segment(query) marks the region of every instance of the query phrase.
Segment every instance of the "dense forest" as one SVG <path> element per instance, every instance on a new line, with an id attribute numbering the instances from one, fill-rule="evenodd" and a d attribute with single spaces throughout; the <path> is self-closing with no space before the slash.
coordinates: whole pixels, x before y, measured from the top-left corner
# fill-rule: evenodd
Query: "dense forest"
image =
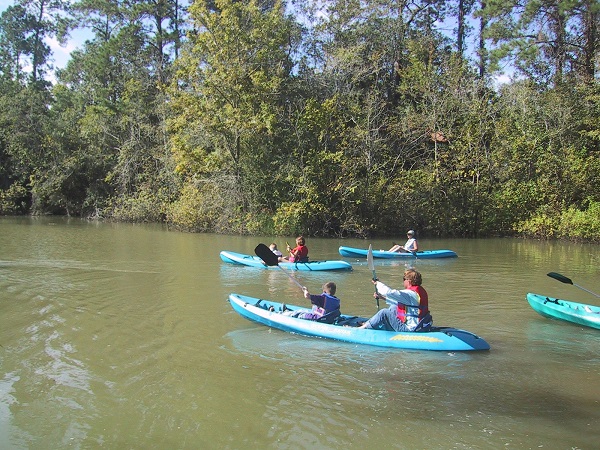
<path id="1" fill-rule="evenodd" d="M 0 16 L 0 215 L 53 214 L 106 220 L 163 222 L 176 229 L 200 232 L 364 237 L 402 234 L 412 227 L 422 236 L 519 236 L 600 242 L 600 163 L 599 2 L 592 0 L 200 0 L 185 5 L 178 0 L 17 0 Z M 49 38 L 65 42 L 78 27 L 89 30 L 90 38 L 73 53 L 64 69 L 53 70 Z M 513 74 L 509 83 L 495 83 L 499 72 Z"/>

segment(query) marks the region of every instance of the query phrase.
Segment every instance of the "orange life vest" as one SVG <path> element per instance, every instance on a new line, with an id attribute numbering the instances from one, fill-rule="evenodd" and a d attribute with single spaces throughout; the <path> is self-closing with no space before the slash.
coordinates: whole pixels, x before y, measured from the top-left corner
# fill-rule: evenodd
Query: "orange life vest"
<path id="1" fill-rule="evenodd" d="M 428 306 L 428 295 L 424 288 L 420 286 L 411 286 L 407 289 L 414 291 L 416 294 L 420 305 L 411 306 L 398 303 L 397 308 L 397 317 L 402 323 L 406 323 L 408 316 L 413 316 L 418 317 L 418 321 L 425 317 L 426 314 L 429 313 Z M 418 313 L 417 315 L 415 309 L 418 309 Z"/>

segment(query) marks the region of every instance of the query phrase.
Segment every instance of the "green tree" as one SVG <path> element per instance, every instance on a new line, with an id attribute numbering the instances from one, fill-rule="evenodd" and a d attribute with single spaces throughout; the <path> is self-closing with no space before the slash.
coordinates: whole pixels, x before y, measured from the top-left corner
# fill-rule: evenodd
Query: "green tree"
<path id="1" fill-rule="evenodd" d="M 0 27 L 3 31 L 4 39 L 4 50 L 13 61 L 13 70 L 17 76 L 20 72 L 20 64 L 27 62 L 31 64 L 30 79 L 33 84 L 43 80 L 47 70 L 51 68 L 50 60 L 51 52 L 46 40 L 53 37 L 63 42 L 66 21 L 65 16 L 67 6 L 65 0 L 18 0 L 14 7 L 9 7 L 3 14 L 3 18 Z"/>
<path id="2" fill-rule="evenodd" d="M 583 62 L 584 70 L 588 77 L 593 68 L 590 62 L 597 53 L 596 32 L 598 17 L 598 3 L 585 0 L 528 0 L 524 2 L 519 1 L 487 0 L 482 14 L 489 22 L 487 35 L 495 46 L 491 54 L 492 59 L 495 64 L 503 60 L 508 60 L 517 68 L 520 73 L 542 85 L 552 84 L 557 85 L 567 80 L 567 76 L 577 75 L 577 67 L 581 67 L 580 58 Z"/>
<path id="3" fill-rule="evenodd" d="M 171 105 L 175 114 L 169 125 L 173 134 L 172 144 L 178 169 L 191 183 L 202 184 L 209 183 L 218 185 L 212 195 L 222 198 L 224 228 L 229 217 L 242 216 L 249 208 L 263 206 L 269 196 L 272 183 L 269 173 L 273 154 L 281 151 L 278 147 L 278 120 L 280 109 L 285 102 L 283 91 L 292 67 L 290 55 L 297 37 L 293 21 L 286 16 L 282 2 L 273 2 L 217 0 L 211 8 L 209 2 L 197 2 L 189 8 L 194 30 L 189 37 L 189 47 L 184 50 L 178 64 Z"/>
<path id="4" fill-rule="evenodd" d="M 71 214 L 102 216 L 108 215 L 127 220 L 160 220 L 164 218 L 165 210 L 174 181 L 170 167 L 170 158 L 164 126 L 162 83 L 168 73 L 170 63 L 163 52 L 155 52 L 155 40 L 145 27 L 142 14 L 130 4 L 121 4 L 116 2 L 87 0 L 75 5 L 73 11 L 85 17 L 85 24 L 93 30 L 94 38 L 87 42 L 82 50 L 74 52 L 68 66 L 58 73 L 59 84 L 55 88 L 57 103 L 53 109 L 53 120 L 62 128 L 51 135 L 51 142 L 54 147 L 54 161 L 37 176 L 35 187 L 40 194 L 36 207 L 41 210 L 53 210 L 59 207 Z M 157 5 L 156 16 L 160 16 L 164 4 Z"/>
<path id="5" fill-rule="evenodd" d="M 0 17 L 0 71 L 4 78 L 20 81 L 24 78 L 23 67 L 24 60 L 30 53 L 30 43 L 28 38 L 31 28 L 30 24 L 34 22 L 33 16 L 21 5 L 16 5 L 7 7 Z"/>

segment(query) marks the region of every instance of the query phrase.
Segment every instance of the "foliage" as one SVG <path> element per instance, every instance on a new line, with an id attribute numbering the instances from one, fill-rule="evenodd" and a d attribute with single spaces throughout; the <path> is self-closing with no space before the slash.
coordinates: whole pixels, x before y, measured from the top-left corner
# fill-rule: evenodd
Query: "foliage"
<path id="1" fill-rule="evenodd" d="M 113 220 L 128 222 L 159 222 L 164 221 L 168 211 L 169 205 L 166 198 L 153 191 L 141 189 L 131 195 L 123 195 L 119 197 L 113 197 L 109 205 L 104 209 L 104 213 Z"/>
<path id="2" fill-rule="evenodd" d="M 580 211 L 577 207 L 571 206 L 561 214 L 561 218 L 559 222 L 558 237 L 561 238 L 596 242 L 600 242 L 600 202 L 590 201 L 588 208 Z"/>
<path id="3" fill-rule="evenodd" d="M 226 191 L 222 190 L 218 184 L 212 182 L 212 180 L 203 180 L 195 182 L 188 182 L 183 187 L 179 199 L 171 204 L 167 216 L 167 222 L 173 226 L 187 231 L 200 232 L 206 232 L 211 231 L 224 232 L 229 231 L 229 218 L 232 217 L 231 211 L 228 211 L 229 205 L 226 196 Z"/>
<path id="4" fill-rule="evenodd" d="M 5 190 L 0 190 L 0 215 L 12 215 L 23 214 L 27 209 L 27 189 L 18 183 L 14 183 Z"/>
<path id="5" fill-rule="evenodd" d="M 537 238 L 550 239 L 565 239 L 577 241 L 600 242 L 600 202 L 590 202 L 588 208 L 582 210 L 574 206 L 570 206 L 566 210 L 558 212 L 547 207 L 542 207 L 531 217 L 518 226 L 518 230 L 526 236 Z"/>
<path id="6" fill-rule="evenodd" d="M 175 0 L 114 2 L 83 0 L 68 4 L 60 0 L 18 0 L 0 16 L 0 213 L 62 214 L 130 221 L 164 221 L 178 229 L 203 232 L 337 236 L 394 235 L 415 227 L 421 236 L 519 236 L 599 241 L 600 165 L 600 84 L 596 76 L 598 53 L 598 2 L 564 0 L 488 1 L 484 2 L 435 0 L 397 1 L 294 0 L 292 9 L 282 0 L 198 0 L 186 10 Z M 51 56 L 47 38 L 61 38 L 81 25 L 94 33 L 50 84 Z M 500 87 L 494 85 L 493 73 L 508 62 L 520 78 Z M 457 21 L 456 35 L 449 35 L 441 26 L 448 20 Z M 464 43 L 479 41 L 474 64 Z M 478 19 L 481 31 L 469 26 Z"/>

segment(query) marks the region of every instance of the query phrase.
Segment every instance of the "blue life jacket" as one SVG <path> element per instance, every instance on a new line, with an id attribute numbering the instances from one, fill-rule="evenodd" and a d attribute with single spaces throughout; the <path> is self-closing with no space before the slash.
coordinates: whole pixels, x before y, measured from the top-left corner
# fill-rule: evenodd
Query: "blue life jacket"
<path id="1" fill-rule="evenodd" d="M 324 298 L 325 296 L 324 306 L 325 312 L 328 313 L 335 310 L 339 309 L 341 304 L 340 299 L 324 292 L 321 294 Z"/>

